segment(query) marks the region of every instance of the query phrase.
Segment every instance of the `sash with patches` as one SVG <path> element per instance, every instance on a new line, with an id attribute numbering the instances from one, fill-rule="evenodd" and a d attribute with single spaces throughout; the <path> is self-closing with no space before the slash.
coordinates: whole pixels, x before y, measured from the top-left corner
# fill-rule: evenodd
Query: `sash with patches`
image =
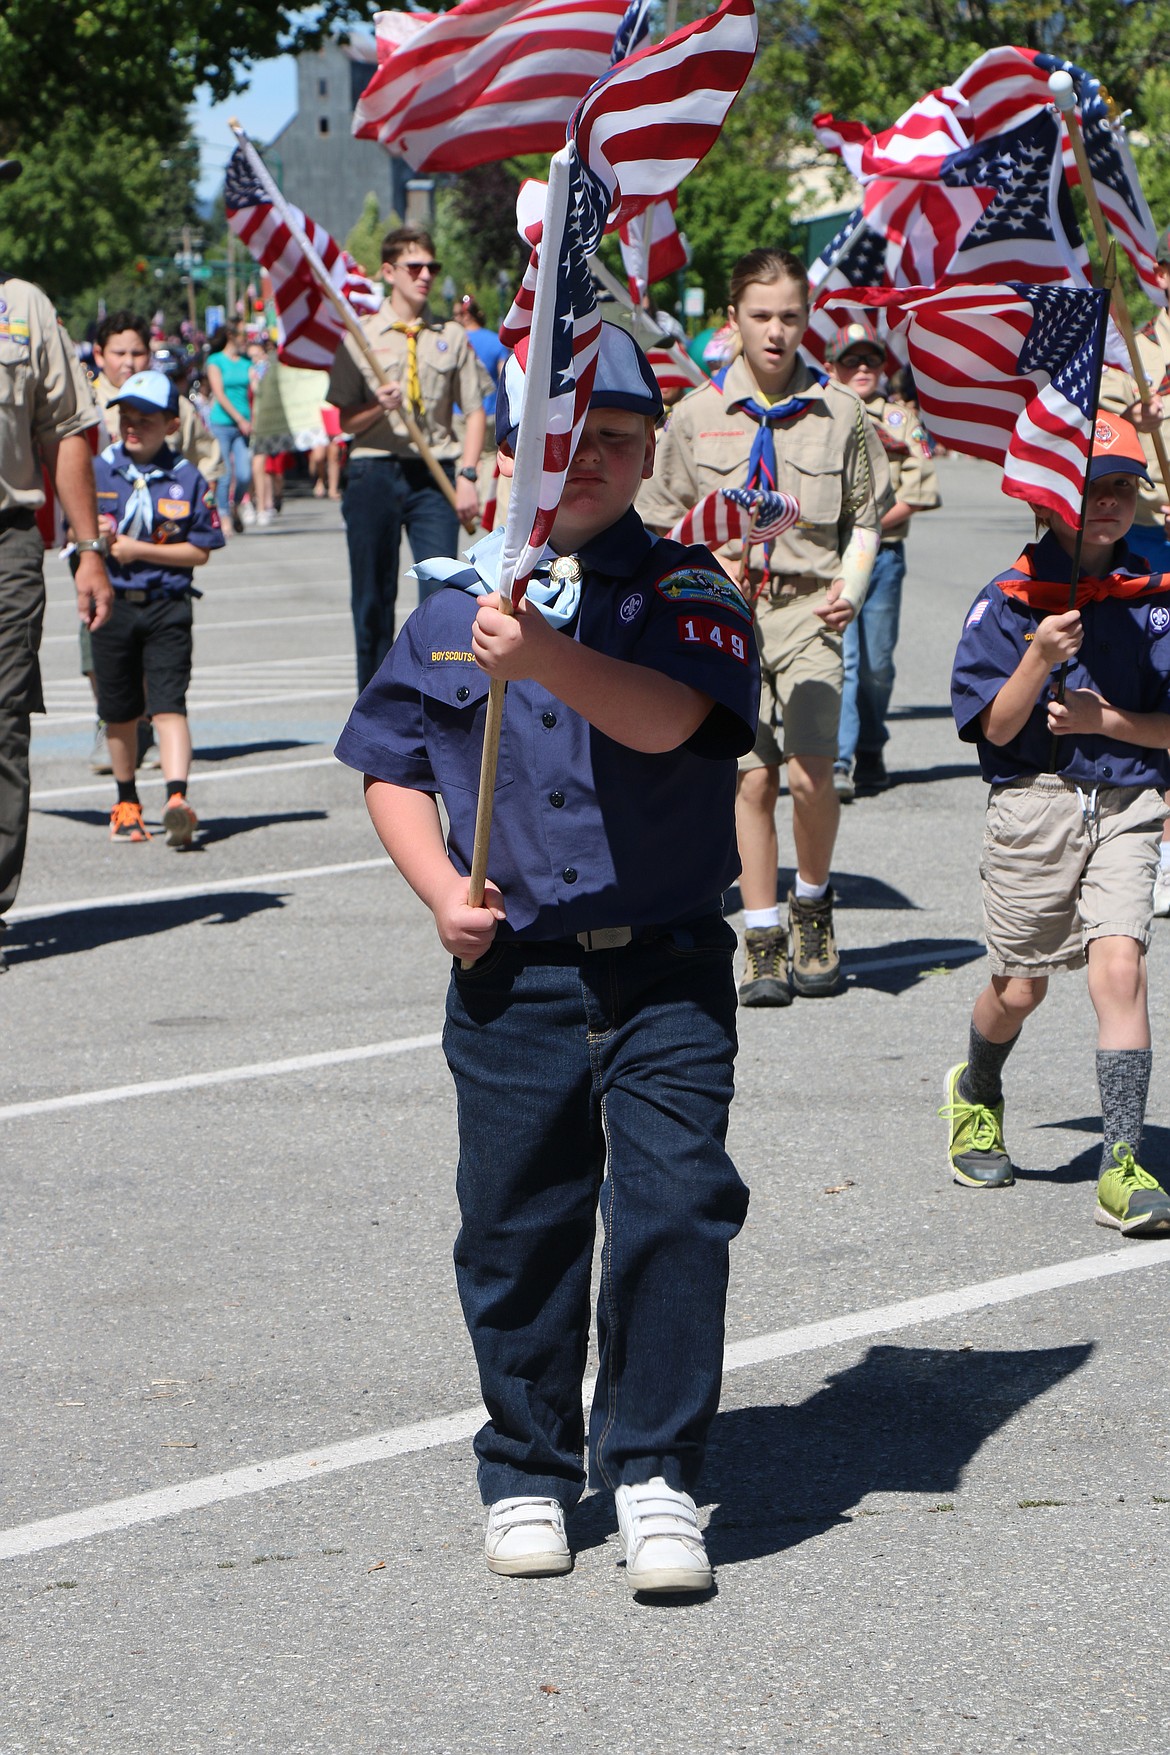
<path id="1" fill-rule="evenodd" d="M 745 620 L 751 621 L 751 609 L 738 589 L 721 574 L 702 568 L 685 568 L 668 574 L 654 585 L 656 592 L 669 601 L 677 603 L 702 603 L 727 610 Z"/>
<path id="2" fill-rule="evenodd" d="M 1042 580 L 1035 577 L 1034 564 L 1036 545 L 1029 544 L 1014 565 L 994 581 L 1007 597 L 1027 603 L 1030 608 L 1045 614 L 1061 614 L 1069 609 L 1071 583 Z M 1075 605 L 1078 609 L 1087 603 L 1104 601 L 1108 599 L 1135 600 L 1170 591 L 1170 575 L 1159 573 L 1135 575 L 1119 571 L 1100 577 L 1084 577 L 1077 583 Z"/>

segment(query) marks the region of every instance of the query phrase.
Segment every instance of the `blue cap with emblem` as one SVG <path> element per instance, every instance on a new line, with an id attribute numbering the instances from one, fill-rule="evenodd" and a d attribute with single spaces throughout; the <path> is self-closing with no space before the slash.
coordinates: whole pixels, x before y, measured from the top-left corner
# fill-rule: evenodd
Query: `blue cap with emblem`
<path id="1" fill-rule="evenodd" d="M 644 352 L 631 334 L 613 323 L 603 322 L 595 377 L 589 408 L 626 408 L 657 420 L 663 415 L 664 407 L 658 382 Z M 528 339 L 526 335 L 515 352 L 509 356 L 500 377 L 496 400 L 495 419 L 497 444 L 513 446 L 522 411 Z"/>
<path id="2" fill-rule="evenodd" d="M 125 405 L 146 413 L 163 413 L 171 417 L 178 413 L 178 389 L 162 371 L 149 370 L 132 375 L 125 383 L 118 394 L 110 400 L 109 406 Z"/>

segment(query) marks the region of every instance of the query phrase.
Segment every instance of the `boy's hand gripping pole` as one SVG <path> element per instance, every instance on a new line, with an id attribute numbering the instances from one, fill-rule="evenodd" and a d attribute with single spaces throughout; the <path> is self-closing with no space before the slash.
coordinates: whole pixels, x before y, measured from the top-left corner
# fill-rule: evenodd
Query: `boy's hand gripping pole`
<path id="1" fill-rule="evenodd" d="M 239 122 L 231 118 L 229 125 L 248 158 L 249 164 L 296 242 L 321 290 L 347 329 L 380 386 L 385 386 L 392 382 L 373 349 L 354 310 L 337 289 L 317 252 L 269 174 L 262 159 Z M 419 456 L 453 509 L 458 513 L 455 491 L 445 472 L 428 445 L 409 407 L 404 403 L 397 412 Z M 476 520 L 466 526 L 470 531 L 475 529 Z"/>

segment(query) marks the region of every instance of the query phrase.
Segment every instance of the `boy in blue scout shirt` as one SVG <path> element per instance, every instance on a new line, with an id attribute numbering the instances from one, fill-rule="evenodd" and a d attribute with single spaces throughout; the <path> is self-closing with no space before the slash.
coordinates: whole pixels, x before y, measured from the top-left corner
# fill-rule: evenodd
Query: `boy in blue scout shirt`
<path id="1" fill-rule="evenodd" d="M 1024 1022 L 1046 994 L 1050 972 L 1087 963 L 1089 992 L 1098 1020 L 1097 1074 L 1103 1115 L 1103 1146 L 1095 1221 L 1135 1237 L 1170 1232 L 1170 1196 L 1138 1163 L 1151 1067 L 1146 965 L 1170 745 L 1170 576 L 1155 574 L 1124 543 L 1134 518 L 1139 480 L 1148 480 L 1137 434 L 1121 417 L 1097 415 L 1076 609 L 1067 609 L 1076 532 L 1055 513 L 1037 513 L 1049 531 L 981 594 L 967 616 L 952 675 L 952 705 L 961 738 L 977 744 L 983 776 L 991 785 L 981 864 L 983 906 L 992 978 L 973 1007 L 968 1058 L 947 1073 L 945 1114 L 950 1120 L 949 1160 L 955 1182 L 974 1189 L 1008 1187 L 1015 1178 L 1003 1135 L 1002 1069 Z M 1069 661 L 1065 702 L 1051 698 L 1056 668 Z M 1054 736 L 1060 772 L 1049 773 Z"/>
<path id="2" fill-rule="evenodd" d="M 152 838 L 144 823 L 135 781 L 138 720 L 149 709 L 159 742 L 167 794 L 163 820 L 169 846 L 189 848 L 198 821 L 186 798 L 192 747 L 185 709 L 192 657 L 193 574 L 224 541 L 211 490 L 197 468 L 168 447 L 167 440 L 179 427 L 177 390 L 162 372 L 148 371 L 131 376 L 111 403 L 119 409 L 121 439 L 98 455 L 94 466 L 100 524 L 109 545 L 109 576 L 114 589 L 114 610 L 109 622 L 92 636 L 99 716 L 106 722 L 117 800 L 111 816 L 110 839 L 138 843 Z"/>
<path id="3" fill-rule="evenodd" d="M 504 615 L 494 592 L 500 533 L 471 550 L 467 564 L 427 562 L 430 575 L 453 585 L 422 602 L 355 707 L 336 753 L 364 774 L 369 812 L 392 860 L 433 913 L 441 941 L 454 957 L 443 1046 L 456 1084 L 459 1122 L 457 1281 L 489 1417 L 476 1439 L 489 1569 L 507 1576 L 567 1572 L 573 1564 L 563 1521 L 585 1488 L 582 1382 L 588 1347 L 590 1281 L 598 1194 L 605 1227 L 598 1323 L 600 1370 L 589 1423 L 590 1481 L 614 1490 L 632 1590 L 706 1591 L 713 1580 L 691 1494 L 719 1398 L 729 1244 L 744 1220 L 748 1194 L 724 1148 L 735 1051 L 734 934 L 722 918 L 721 893 L 738 872 L 734 827 L 736 759 L 754 740 L 760 677 L 747 607 L 707 552 L 650 537 L 631 505 L 652 464 L 661 397 L 643 353 L 625 332 L 605 324 L 594 394 L 546 552 L 551 577 L 534 578 L 516 616 Z M 487 686 L 491 676 L 508 681 L 485 905 L 467 903 Z M 518 425 L 523 372 L 511 358 L 497 400 L 497 435 L 509 450 Z M 445 843 L 435 797 L 450 815 Z"/>

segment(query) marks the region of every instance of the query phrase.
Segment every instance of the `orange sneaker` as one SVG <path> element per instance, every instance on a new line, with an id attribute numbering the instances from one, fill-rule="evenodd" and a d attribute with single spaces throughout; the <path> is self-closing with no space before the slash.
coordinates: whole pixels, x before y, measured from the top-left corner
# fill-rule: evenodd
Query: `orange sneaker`
<path id="1" fill-rule="evenodd" d="M 168 799 L 163 816 L 163 823 L 167 836 L 167 845 L 176 848 L 190 848 L 198 821 L 197 816 L 183 794 L 177 792 Z"/>
<path id="2" fill-rule="evenodd" d="M 110 817 L 110 837 L 111 841 L 130 842 L 141 842 L 153 838 L 144 823 L 140 803 L 120 802 L 115 805 Z"/>

